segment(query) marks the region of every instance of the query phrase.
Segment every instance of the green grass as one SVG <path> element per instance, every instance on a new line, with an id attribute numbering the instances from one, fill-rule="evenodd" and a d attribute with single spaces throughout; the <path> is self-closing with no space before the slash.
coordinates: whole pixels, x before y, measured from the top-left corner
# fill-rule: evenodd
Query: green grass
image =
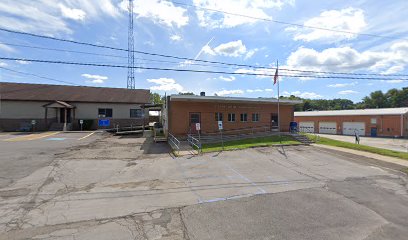
<path id="1" fill-rule="evenodd" d="M 208 144 L 203 144 L 202 147 L 202 151 L 205 152 L 211 152 L 227 150 L 232 150 L 249 148 L 254 147 L 269 146 L 283 144 L 287 145 L 296 144 L 300 144 L 300 142 L 296 141 L 296 140 L 289 136 L 281 136 L 279 140 L 279 136 L 268 136 L 270 137 L 265 137 L 249 139 L 237 140 L 230 141 L 224 142 L 224 149 L 222 148 L 222 144 L 220 143 Z"/>
<path id="2" fill-rule="evenodd" d="M 396 151 L 385 149 L 368 146 L 364 145 L 351 143 L 337 140 L 335 140 L 323 137 L 320 137 L 318 141 L 315 143 L 319 144 L 338 147 L 346 148 L 351 149 L 374 153 L 386 156 L 394 157 L 406 160 L 408 160 L 408 153 Z M 307 135 L 310 139 L 315 140 L 315 136 Z"/>

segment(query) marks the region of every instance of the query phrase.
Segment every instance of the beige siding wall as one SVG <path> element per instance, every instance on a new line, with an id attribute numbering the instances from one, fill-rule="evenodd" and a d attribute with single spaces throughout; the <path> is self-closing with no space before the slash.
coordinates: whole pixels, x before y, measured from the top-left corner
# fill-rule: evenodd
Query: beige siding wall
<path id="1" fill-rule="evenodd" d="M 45 115 L 45 108 L 42 106 L 49 102 L 37 102 L 15 101 L 0 101 L 0 118 L 9 119 L 44 119 Z M 56 118 L 56 111 L 53 109 L 48 109 L 48 118 Z"/>
<path id="2" fill-rule="evenodd" d="M 112 118 L 115 119 L 126 119 L 130 118 L 130 109 L 136 109 L 140 108 L 140 105 L 136 104 L 116 104 L 94 103 L 73 103 L 72 105 L 76 106 L 76 119 L 97 119 L 98 117 L 98 109 L 101 108 L 110 108 L 113 110 L 113 114 Z M 145 116 L 148 116 L 148 112 L 145 112 Z"/>

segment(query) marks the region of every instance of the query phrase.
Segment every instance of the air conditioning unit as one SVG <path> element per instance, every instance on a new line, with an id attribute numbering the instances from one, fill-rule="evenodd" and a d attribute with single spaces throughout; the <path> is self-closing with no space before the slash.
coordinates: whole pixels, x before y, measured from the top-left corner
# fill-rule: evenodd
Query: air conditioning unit
<path id="1" fill-rule="evenodd" d="M 105 118 L 105 115 L 104 114 L 100 114 L 99 113 L 98 118 Z"/>

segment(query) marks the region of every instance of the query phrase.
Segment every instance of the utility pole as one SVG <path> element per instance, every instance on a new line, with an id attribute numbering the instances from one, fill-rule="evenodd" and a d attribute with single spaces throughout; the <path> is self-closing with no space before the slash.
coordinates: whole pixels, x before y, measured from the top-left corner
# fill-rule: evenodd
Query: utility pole
<path id="1" fill-rule="evenodd" d="M 128 37 L 128 65 L 127 84 L 127 88 L 130 89 L 135 89 L 134 65 L 134 43 L 133 22 L 133 0 L 129 0 L 128 5 L 129 16 Z"/>

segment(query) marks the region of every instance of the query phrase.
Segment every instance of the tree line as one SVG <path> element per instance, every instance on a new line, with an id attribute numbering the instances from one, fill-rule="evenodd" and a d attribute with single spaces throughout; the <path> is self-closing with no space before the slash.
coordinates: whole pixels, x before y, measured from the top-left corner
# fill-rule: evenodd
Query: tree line
<path id="1" fill-rule="evenodd" d="M 358 109 L 383 108 L 389 108 L 408 107 L 408 87 L 401 89 L 391 89 L 386 92 L 378 91 L 371 92 L 368 96 L 364 97 L 361 102 L 354 103 L 352 100 L 338 98 L 334 99 L 305 99 L 298 97 L 292 95 L 288 97 L 281 96 L 281 99 L 297 100 L 301 100 L 304 102 L 295 106 L 295 111 L 305 111 L 328 110 L 335 110 Z"/>
<path id="2" fill-rule="evenodd" d="M 292 95 L 288 97 L 281 96 L 280 99 L 299 100 L 304 101 L 300 104 L 295 105 L 295 111 L 305 111 L 328 110 L 335 110 L 358 109 L 381 108 L 389 108 L 408 107 L 408 87 L 400 89 L 391 89 L 386 92 L 378 91 L 371 92 L 368 96 L 364 97 L 361 102 L 354 103 L 354 102 L 348 99 L 343 99 L 339 98 L 333 99 L 305 99 Z M 151 102 L 156 104 L 160 104 L 164 102 L 164 96 L 162 96 L 157 93 L 151 93 Z M 184 95 L 195 95 L 191 92 L 186 93 L 178 93 Z"/>

